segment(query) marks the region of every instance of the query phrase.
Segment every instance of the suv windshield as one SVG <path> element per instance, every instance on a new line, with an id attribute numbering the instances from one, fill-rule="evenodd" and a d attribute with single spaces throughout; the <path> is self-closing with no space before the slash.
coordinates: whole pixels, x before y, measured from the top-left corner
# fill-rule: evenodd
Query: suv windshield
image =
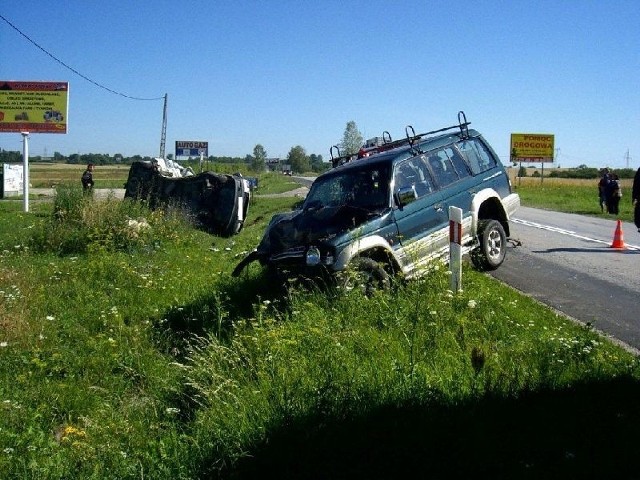
<path id="1" fill-rule="evenodd" d="M 313 184 L 306 198 L 303 208 L 306 209 L 347 206 L 373 210 L 385 208 L 389 206 L 390 167 L 386 164 L 374 164 L 358 169 L 348 169 L 338 173 L 318 178 Z"/>

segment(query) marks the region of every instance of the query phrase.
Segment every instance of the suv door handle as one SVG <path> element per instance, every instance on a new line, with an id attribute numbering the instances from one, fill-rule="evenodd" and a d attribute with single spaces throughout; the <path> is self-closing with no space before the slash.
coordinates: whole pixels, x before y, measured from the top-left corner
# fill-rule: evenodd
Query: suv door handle
<path id="1" fill-rule="evenodd" d="M 442 204 L 434 204 L 433 209 L 438 212 L 442 212 L 443 210 Z"/>

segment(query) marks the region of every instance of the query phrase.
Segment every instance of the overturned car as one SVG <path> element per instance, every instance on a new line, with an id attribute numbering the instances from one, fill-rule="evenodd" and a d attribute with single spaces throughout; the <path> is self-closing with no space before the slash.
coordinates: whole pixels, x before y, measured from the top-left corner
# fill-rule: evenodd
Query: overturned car
<path id="1" fill-rule="evenodd" d="M 150 208 L 154 209 L 170 205 L 185 209 L 205 231 L 223 236 L 231 236 L 241 231 L 245 221 L 250 201 L 250 192 L 249 183 L 239 174 L 230 175 L 207 172 L 196 174 L 192 171 L 173 164 L 169 165 L 160 158 L 150 162 L 144 161 L 134 162 L 131 166 L 125 187 L 125 198 L 147 202 Z"/>

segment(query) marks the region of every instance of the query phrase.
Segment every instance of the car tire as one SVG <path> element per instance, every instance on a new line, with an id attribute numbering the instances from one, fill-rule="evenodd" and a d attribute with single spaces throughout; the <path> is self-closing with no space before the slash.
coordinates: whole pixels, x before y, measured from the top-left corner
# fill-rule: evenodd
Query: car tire
<path id="1" fill-rule="evenodd" d="M 496 220 L 491 219 L 487 220 L 479 220 L 478 231 L 479 246 L 471 252 L 471 258 L 472 262 L 477 269 L 483 271 L 488 271 L 497 269 L 504 261 L 506 254 L 506 235 L 502 224 Z"/>
<path id="2" fill-rule="evenodd" d="M 342 286 L 348 290 L 355 288 L 361 288 L 367 297 L 373 295 L 376 290 L 386 291 L 390 288 L 391 282 L 390 275 L 385 269 L 382 263 L 378 262 L 371 258 L 365 257 L 358 257 L 351 262 L 342 276 Z"/>

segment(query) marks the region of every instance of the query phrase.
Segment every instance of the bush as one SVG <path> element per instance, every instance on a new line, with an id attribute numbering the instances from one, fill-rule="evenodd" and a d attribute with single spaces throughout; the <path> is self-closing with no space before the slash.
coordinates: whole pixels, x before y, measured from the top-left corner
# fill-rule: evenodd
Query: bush
<path id="1" fill-rule="evenodd" d="M 80 187 L 65 185 L 56 188 L 52 217 L 34 231 L 30 238 L 29 247 L 37 253 L 54 253 L 59 255 L 80 254 L 85 253 L 94 248 L 110 251 L 131 251 L 156 246 L 163 238 L 174 237 L 175 229 L 182 220 L 176 216 L 166 215 L 161 211 L 152 212 L 141 203 L 110 198 L 103 201 L 95 201 L 91 195 L 85 195 Z M 166 217 L 164 221 L 160 221 L 162 217 Z"/>

